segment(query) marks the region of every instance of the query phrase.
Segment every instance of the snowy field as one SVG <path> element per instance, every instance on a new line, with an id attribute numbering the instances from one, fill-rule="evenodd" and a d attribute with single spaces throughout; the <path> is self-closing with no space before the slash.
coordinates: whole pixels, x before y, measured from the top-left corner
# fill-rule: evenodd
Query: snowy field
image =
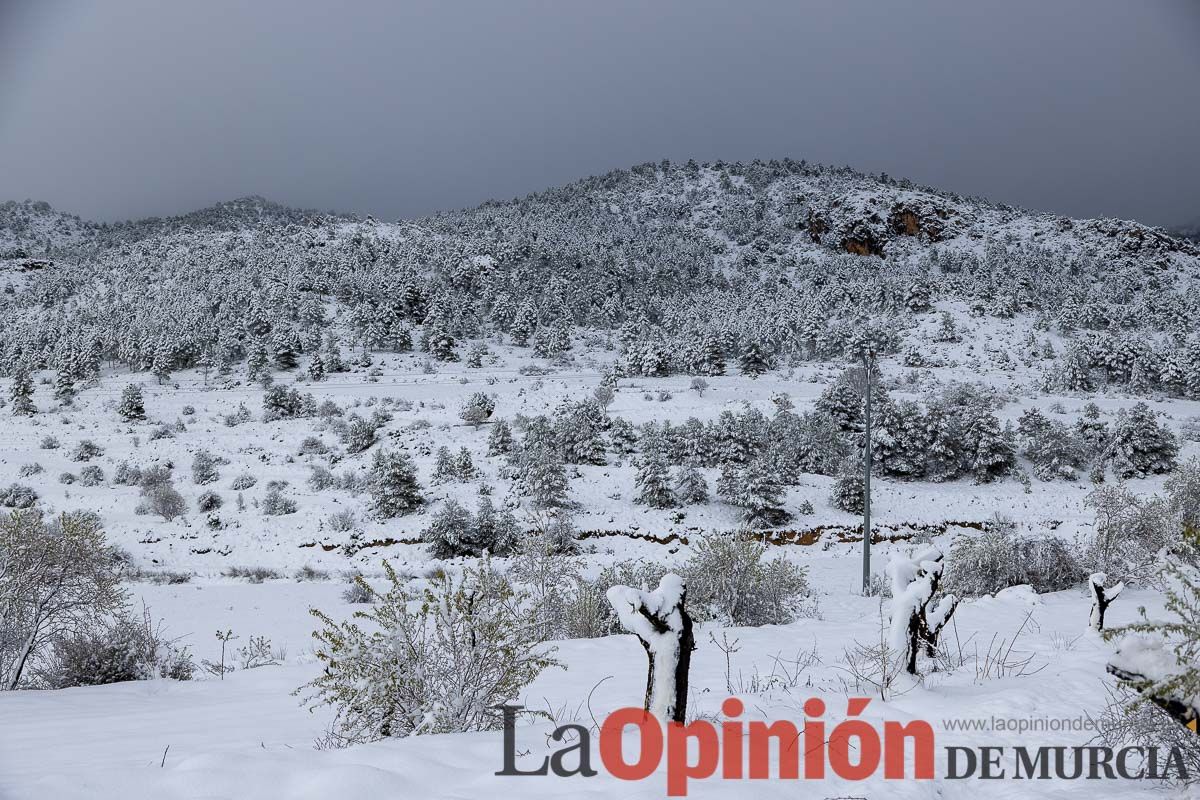
<path id="1" fill-rule="evenodd" d="M 0 695 L 5 726 L 0 734 L 0 796 L 7 798 L 321 798 L 336 796 L 475 798 L 498 794 L 514 797 L 664 797 L 663 771 L 640 783 L 622 783 L 603 773 L 593 778 L 497 777 L 503 756 L 500 732 L 413 738 L 318 753 L 311 747 L 328 720 L 305 711 L 289 693 L 319 670 L 309 654 L 309 603 L 333 613 L 350 613 L 333 584 L 274 581 L 255 586 L 203 581 L 193 585 L 139 587 L 136 594 L 212 658 L 211 630 L 229 627 L 245 635 L 267 630 L 288 652 L 284 665 L 233 673 L 224 680 L 135 682 L 112 686 Z M 950 650 L 964 653 L 965 664 L 948 674 L 931 674 L 922 685 L 904 685 L 885 702 L 875 698 L 862 718 L 873 720 L 927 719 L 936 728 L 938 745 L 1080 745 L 1092 733 L 945 732 L 943 720 L 963 718 L 1074 718 L 1095 713 L 1106 703 L 1105 663 L 1112 649 L 1086 630 L 1090 600 L 1082 590 L 1035 596 L 1017 589 L 962 604 L 949 637 Z M 844 718 L 845 696 L 855 693 L 843 650 L 879 638 L 881 604 L 852 591 L 860 564 L 851 545 L 805 557 L 819 597 L 819 617 L 781 626 L 735 629 L 699 628 L 692 670 L 693 714 L 716 716 L 721 701 L 732 694 L 746 702 L 745 720 L 801 720 L 803 702 L 813 696 L 827 700 L 829 726 Z M 619 707 L 640 702 L 644 679 L 642 650 L 631 635 L 556 643 L 566 668 L 548 670 L 520 699 L 528 708 L 549 711 L 559 723 L 576 720 L 586 725 Z M 1050 786 L 1022 781 L 939 780 L 853 783 L 841 781 L 693 781 L 688 795 L 697 797 L 834 796 L 921 798 L 1000 797 L 1145 797 L 1151 788 L 1137 781 L 1059 781 Z M 993 636 L 1008 641 L 1025 624 L 1007 658 L 1014 675 L 977 674 Z M 530 751 L 523 763 L 533 766 L 545 755 L 550 723 L 540 722 L 518 728 L 519 749 Z M 1131 591 L 1111 612 L 1114 623 L 1131 621 L 1139 604 L 1158 612 L 1160 600 L 1153 592 Z M 710 632 L 739 642 L 727 672 L 724 654 L 708 638 Z M 797 656 L 815 649 L 820 660 L 791 675 Z M 752 692 L 752 682 L 775 673 L 778 684 Z"/>
<path id="2" fill-rule="evenodd" d="M 399 562 L 424 563 L 424 547 L 361 548 L 349 560 L 342 549 L 349 535 L 329 529 L 328 516 L 347 509 L 355 515 L 361 541 L 415 540 L 444 499 L 455 498 L 470 508 L 480 486 L 490 486 L 494 502 L 514 508 L 525 525 L 522 499 L 501 470 L 505 459 L 487 456 L 488 425 L 465 425 L 458 414 L 466 397 L 481 391 L 495 398 L 494 419 L 552 414 L 564 403 L 589 399 L 618 354 L 611 350 L 591 350 L 563 365 L 529 357 L 528 350 L 490 344 L 492 363 L 477 369 L 437 362 L 434 374 L 423 373 L 423 354 L 377 354 L 374 365 L 295 386 L 301 391 L 365 417 L 383 407 L 394 417 L 377 432 L 378 449 L 401 445 L 413 459 L 426 502 L 416 513 L 382 521 L 372 519 L 365 495 L 336 490 L 313 491 L 307 484 L 313 466 L 331 466 L 336 473 L 366 474 L 373 450 L 355 455 L 340 453 L 337 435 L 317 428 L 317 419 L 261 420 L 263 390 L 238 372 L 226 379 L 192 370 L 176 373 L 162 386 L 150 374 L 115 374 L 79 394 L 71 409 L 8 419 L 0 436 L 0 486 L 15 482 L 32 486 L 51 509 L 87 508 L 102 515 L 110 541 L 126 550 L 146 570 L 178 570 L 214 578 L 231 566 L 272 568 L 287 573 L 306 565 L 325 570 L 373 569 L 384 556 Z M 1183 420 L 1200 414 L 1200 401 L 1123 395 L 1055 395 L 1036 391 L 1037 369 L 997 370 L 972 342 L 986 341 L 990 352 L 1013 351 L 1032 328 L 1028 318 L 983 324 L 947 303 L 964 333 L 964 343 L 928 344 L 933 354 L 951 366 L 906 370 L 895 357 L 883 361 L 883 376 L 916 376 L 915 384 L 897 385 L 889 391 L 893 400 L 919 399 L 923 392 L 958 381 L 991 384 L 1012 398 L 995 416 L 1014 425 L 1024 410 L 1037 409 L 1069 425 L 1079 418 L 1085 402 L 1095 402 L 1110 425 L 1118 410 L 1146 401 L 1167 428 L 1178 432 Z M 1032 480 L 1029 490 L 1012 478 L 979 485 L 966 478 L 940 483 L 875 479 L 872 516 L 878 525 L 989 521 L 997 512 L 1065 539 L 1089 535 L 1095 513 L 1082 502 L 1093 486 L 1083 477 L 1075 482 Z M 774 395 L 784 394 L 804 413 L 845 368 L 844 363 L 827 362 L 774 371 L 753 379 L 735 374 L 705 378 L 708 388 L 698 394 L 686 376 L 621 378 L 607 414 L 639 426 L 649 422 L 713 421 L 724 411 L 757 410 L 770 417 Z M 656 535 L 740 528 L 739 510 L 714 496 L 719 469 L 702 469 L 713 497 L 706 503 L 666 511 L 635 504 L 636 458 L 609 452 L 606 466 L 568 465 L 574 524 L 580 531 L 617 531 Z M 138 466 L 171 465 L 189 507 L 203 490 L 214 490 L 224 498 L 220 529 L 207 528 L 204 514 L 190 512 L 170 521 L 136 513 L 138 486 L 113 486 L 113 471 L 122 461 Z M 814 513 L 796 514 L 787 527 L 804 530 L 824 525 L 854 526 L 862 520 L 829 504 L 832 476 L 801 475 L 798 485 L 785 487 L 784 508 L 794 512 L 807 500 Z M 440 482 L 434 476 L 436 450 L 444 446 L 454 453 L 467 448 L 480 475 L 472 480 Z M 255 506 L 270 481 L 287 481 L 284 494 L 296 501 L 300 513 L 267 517 Z M 207 450 L 224 460 L 217 482 L 197 487 L 186 477 L 196 451 Z M 123 388 L 133 382 L 143 389 L 147 420 L 123 422 L 117 411 Z M 101 466 L 106 479 L 96 486 L 60 482 L 89 464 Z M 98 444 L 104 454 L 86 463 L 72 461 L 71 449 L 86 439 Z M 1129 489 L 1139 494 L 1159 491 L 1162 477 L 1128 480 Z M 57 407 L 49 385 L 38 385 L 34 401 L 49 410 Z M 333 454 L 300 455 L 303 441 L 318 438 Z M 221 422 L 243 405 L 252 419 L 233 428 Z M 1200 443 L 1180 439 L 1180 462 L 1200 453 Z M 241 492 L 230 487 L 241 475 L 253 475 L 256 485 Z M 44 471 L 22 478 L 22 466 L 38 463 Z M 183 426 L 168 438 L 153 438 L 163 427 Z M 38 447 L 47 435 L 59 441 L 55 450 Z M 248 508 L 234 510 L 239 494 Z"/>
<path id="3" fill-rule="evenodd" d="M 327 711 L 308 712 L 292 692 L 318 674 L 310 606 L 342 619 L 355 609 L 343 600 L 341 574 L 358 569 L 377 583 L 383 557 L 420 580 L 435 565 L 421 543 L 370 546 L 346 556 L 346 536 L 325 525 L 330 514 L 349 508 L 362 523 L 361 540 L 415 539 L 442 498 L 469 498 L 486 482 L 503 502 L 507 484 L 485 452 L 488 428 L 464 425 L 457 416 L 463 397 L 481 389 L 496 396 L 496 417 L 542 414 L 591 392 L 614 356 L 602 349 L 540 375 L 520 374 L 534 360 L 498 346 L 493 363 L 478 370 L 442 364 L 434 375 L 422 372 L 417 355 L 380 355 L 371 378 L 363 368 L 301 387 L 350 410 L 368 411 L 390 397 L 402 402 L 379 435 L 382 443 L 402 441 L 414 459 L 429 501 L 419 514 L 373 521 L 360 494 L 309 491 L 304 483 L 314 456 L 299 456 L 300 441 L 315 434 L 311 420 L 259 421 L 262 389 L 182 371 L 162 387 L 150 376 L 111 376 L 83 392 L 70 410 L 7 420 L 0 443 L 0 483 L 31 483 L 51 508 L 90 508 L 102 515 L 108 535 L 149 576 L 170 571 L 191 577 L 176 585 L 135 581 L 131 595 L 200 659 L 219 659 L 216 631 L 233 630 L 238 646 L 254 636 L 268 636 L 279 664 L 184 682 L 153 680 L 98 687 L 0 693 L 0 798 L 321 798 L 333 796 L 475 798 L 498 794 L 515 797 L 663 797 L 665 770 L 635 784 L 618 781 L 603 771 L 595 778 L 498 777 L 503 756 L 501 732 L 416 737 L 336 750 L 313 749 L 332 721 Z M 830 728 L 845 717 L 846 697 L 873 697 L 867 721 L 927 719 L 938 734 L 938 779 L 918 781 L 692 781 L 689 797 L 1139 797 L 1168 788 L 1142 781 L 958 781 L 944 779 L 946 746 L 1081 746 L 1093 732 L 947 731 L 946 719 L 1081 719 L 1102 713 L 1112 682 L 1104 672 L 1113 647 L 1086 629 L 1091 600 L 1084 588 L 1039 595 L 1023 587 L 963 602 L 943 640 L 954 664 L 915 680 L 902 677 L 885 691 L 855 681 L 847 652 L 881 638 L 892 601 L 859 594 L 861 544 L 827 533 L 812 544 L 771 548 L 806 569 L 813 593 L 805 616 L 787 625 L 738 628 L 699 624 L 691 674 L 691 717 L 715 719 L 728 695 L 745 701 L 745 720 L 802 720 L 805 699 L 823 698 Z M 1090 483 L 1001 480 L 990 484 L 877 481 L 873 501 L 876 524 L 984 522 L 1001 512 L 1031 529 L 1069 539 L 1089 536 L 1094 513 L 1083 505 Z M 517 732 L 523 764 L 541 763 L 555 725 L 576 722 L 592 728 L 611 710 L 640 703 L 645 679 L 642 649 L 631 635 L 554 642 L 563 667 L 546 670 L 518 700 L 555 721 L 523 719 Z M 749 377 L 713 377 L 702 396 L 683 377 L 622 379 L 608 413 L 631 421 L 707 419 L 748 404 L 770 413 L 772 394 L 787 393 L 799 411 L 808 410 L 841 367 L 831 363 Z M 79 468 L 66 454 L 82 438 L 104 449 L 95 462 L 109 475 L 120 461 L 172 465 L 183 476 L 196 450 L 204 447 L 226 460 L 215 488 L 227 497 L 217 530 L 192 511 L 170 522 L 134 513 L 138 488 L 58 483 L 52 477 Z M 633 504 L 635 468 L 615 463 L 577 467 L 569 484 L 578 530 L 658 535 L 738 528 L 738 510 L 718 500 L 687 508 L 685 518 Z M 585 571 L 631 557 L 671 565 L 688 556 L 689 546 L 609 536 L 584 540 L 578 562 Z M 813 504 L 790 527 L 853 526 L 858 519 L 828 504 L 832 478 L 811 475 L 787 490 L 786 507 Z M 1022 394 L 1032 376 L 1016 374 L 1002 387 L 1020 398 L 997 413 L 1014 421 L 1024 408 L 1063 405 L 1064 420 L 1078 416 L 1083 397 Z M 435 483 L 433 451 L 440 445 L 471 450 L 483 475 L 470 483 Z M 268 480 L 283 480 L 300 511 L 276 518 L 258 513 L 253 501 Z M 1160 614 L 1162 597 L 1150 589 L 1124 594 L 1110 611 L 1110 625 L 1131 621 L 1140 605 Z M 148 421 L 126 424 L 115 413 L 123 385 L 142 383 Z M 1200 411 L 1196 403 L 1176 400 L 1151 404 L 1169 415 L 1168 426 Z M 235 513 L 230 480 L 246 472 L 260 479 Z M 972 365 L 928 371 L 930 383 L 980 376 Z M 222 575 L 233 565 L 276 571 L 259 584 Z M 883 542 L 875 546 L 875 571 L 912 544 Z M 243 403 L 255 419 L 232 428 L 220 420 Z M 1106 416 L 1135 402 L 1130 397 L 1096 397 Z M 181 420 L 185 426 L 172 437 L 150 440 L 150 431 Z M 365 470 L 368 453 L 341 459 L 337 469 Z M 1018 327 L 996 329 L 993 347 L 1023 334 Z M 36 459 L 45 469 L 32 479 L 19 477 L 19 467 Z M 1130 481 L 1138 493 L 1159 491 L 1162 480 Z M 189 507 L 203 488 L 178 481 Z M 317 571 L 314 581 L 292 578 L 305 565 Z M 37 448 L 47 434 L 61 440 L 59 449 Z M 53 404 L 43 384 L 34 399 L 45 407 Z M 951 534 L 933 540 L 949 551 Z"/>

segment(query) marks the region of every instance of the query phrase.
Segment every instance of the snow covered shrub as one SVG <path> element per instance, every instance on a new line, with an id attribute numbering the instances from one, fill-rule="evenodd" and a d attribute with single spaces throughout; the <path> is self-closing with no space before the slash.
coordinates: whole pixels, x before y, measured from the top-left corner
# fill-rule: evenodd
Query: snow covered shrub
<path id="1" fill-rule="evenodd" d="M 39 445 L 41 449 L 56 449 L 60 447 L 60 443 L 58 439 L 50 434 L 42 438 Z"/>
<path id="2" fill-rule="evenodd" d="M 71 485 L 75 483 L 78 477 L 74 473 L 68 472 L 61 472 L 58 478 L 59 483 L 66 485 Z"/>
<path id="3" fill-rule="evenodd" d="M 904 675 L 904 652 L 893 647 L 890 639 L 889 627 L 885 618 L 882 600 L 879 607 L 879 624 L 877 637 L 873 641 L 863 642 L 856 639 L 852 645 L 843 649 L 843 666 L 838 668 L 848 677 L 840 679 L 846 694 L 861 696 L 877 695 L 885 702 L 892 699 L 899 689 L 897 685 Z M 880 596 L 878 592 L 870 596 Z"/>
<path id="4" fill-rule="evenodd" d="M 347 586 L 341 595 L 344 602 L 351 604 L 363 604 L 373 602 L 374 596 L 370 589 L 364 586 L 365 580 L 361 573 L 356 573 L 358 572 L 345 575 Z"/>
<path id="5" fill-rule="evenodd" d="M 529 592 L 531 623 L 536 626 L 538 639 L 564 638 L 564 621 L 571 583 L 580 575 L 575 559 L 567 558 L 557 538 L 542 530 L 535 529 L 519 541 L 508 575 L 509 579 Z"/>
<path id="6" fill-rule="evenodd" d="M 372 422 L 355 417 L 348 422 L 345 434 L 342 440 L 348 454 L 354 455 L 365 451 L 377 442 L 377 426 Z"/>
<path id="7" fill-rule="evenodd" d="M 314 416 L 316 412 L 316 403 L 311 394 L 302 395 L 296 388 L 289 389 L 281 385 L 272 385 L 265 389 L 262 402 L 263 410 L 263 421 L 268 422 L 280 419 Z"/>
<path id="8" fill-rule="evenodd" d="M 489 419 L 495 411 L 495 399 L 482 392 L 475 392 L 465 400 L 459 412 L 459 416 L 464 422 L 477 428 L 481 424 Z"/>
<path id="9" fill-rule="evenodd" d="M 180 516 L 185 512 L 186 508 L 184 499 L 169 480 L 164 482 L 143 483 L 141 489 L 142 503 L 134 510 L 140 513 L 153 513 L 168 521 Z"/>
<path id="10" fill-rule="evenodd" d="M 1055 537 L 1041 537 L 1018 532 L 1016 525 L 1009 520 L 997 519 L 990 527 L 976 535 L 962 535 L 954 541 L 947 558 L 945 588 L 961 598 L 992 594 L 1011 586 L 1030 585 L 1039 593 L 1064 590 L 1077 585 L 1087 577 L 1075 553 L 1067 543 Z"/>
<path id="11" fill-rule="evenodd" d="M 124 388 L 117 410 L 118 416 L 127 421 L 140 421 L 146 418 L 143 395 L 140 385 L 130 384 Z"/>
<path id="12" fill-rule="evenodd" d="M 553 619 L 550 627 L 554 630 L 553 638 L 595 638 L 621 633 L 622 628 L 614 610 L 607 599 L 607 590 L 615 585 L 638 586 L 657 585 L 665 570 L 664 566 L 642 562 L 622 561 L 606 567 L 594 578 L 585 578 L 572 568 L 560 569 L 561 578 L 554 590 L 559 593 L 553 606 Z"/>
<path id="13" fill-rule="evenodd" d="M 1200 416 L 1190 416 L 1181 421 L 1179 434 L 1185 441 L 1200 442 Z"/>
<path id="14" fill-rule="evenodd" d="M 258 636 L 250 636 L 246 645 L 237 649 L 236 656 L 239 665 L 242 670 L 250 670 L 270 666 L 278 665 L 285 658 L 285 650 L 277 650 L 273 648 L 271 640 L 263 635 Z"/>
<path id="15" fill-rule="evenodd" d="M 72 450 L 69 456 L 72 461 L 79 462 L 86 462 L 103 454 L 103 450 L 101 447 L 90 440 L 83 440 Z"/>
<path id="16" fill-rule="evenodd" d="M 385 519 L 413 512 L 424 502 L 416 476 L 415 467 L 406 452 L 399 451 L 376 450 L 367 478 L 367 489 L 371 496 L 373 513 Z"/>
<path id="17" fill-rule="evenodd" d="M 1160 577 L 1167 588 L 1166 610 L 1170 616 L 1167 620 L 1149 619 L 1143 607 L 1138 622 L 1103 632 L 1106 639 L 1119 641 L 1116 653 L 1108 665 L 1108 671 L 1116 676 L 1121 683 L 1137 692 L 1143 700 L 1163 710 L 1181 726 L 1195 727 L 1200 716 L 1200 571 L 1195 566 L 1200 560 L 1200 532 L 1189 527 L 1175 557 L 1164 559 Z"/>
<path id="18" fill-rule="evenodd" d="M 1174 474 L 1165 481 L 1164 490 L 1173 512 L 1177 514 L 1180 526 L 1184 528 L 1200 528 L 1200 458 L 1193 457 L 1179 467 Z"/>
<path id="19" fill-rule="evenodd" d="M 0 689 L 18 689 L 27 678 L 27 671 L 38 666 L 56 639 L 95 627 L 124 606 L 125 595 L 121 588 L 121 570 L 94 514 L 79 512 L 66 513 L 49 522 L 36 510 L 22 510 L 0 517 L 0 610 Z"/>
<path id="20" fill-rule="evenodd" d="M 155 427 L 150 433 L 148 437 L 149 441 L 156 441 L 175 438 L 175 433 L 167 424 L 162 424 Z"/>
<path id="21" fill-rule="evenodd" d="M 1159 425 L 1155 413 L 1144 403 L 1139 403 L 1129 410 L 1122 409 L 1118 414 L 1111 439 L 1101 458 L 1103 463 L 1110 465 L 1115 475 L 1122 479 L 1171 472 L 1175 467 L 1175 458 L 1178 452 L 1178 445 L 1175 435 L 1168 429 Z"/>
<path id="22" fill-rule="evenodd" d="M 726 626 L 755 626 L 787 623 L 801 615 L 800 601 L 809 594 L 806 571 L 781 556 L 765 560 L 767 545 L 749 532 L 733 534 L 712 533 L 694 539 L 692 555 L 679 569 L 687 583 L 692 613 L 698 619 L 713 619 Z"/>
<path id="23" fill-rule="evenodd" d="M 35 504 L 39 497 L 36 491 L 28 486 L 13 483 L 4 489 L 0 490 L 0 506 L 17 509 L 29 509 Z"/>
<path id="24" fill-rule="evenodd" d="M 331 577 L 328 571 L 322 570 L 307 564 L 296 570 L 293 575 L 293 579 L 298 582 L 327 581 Z"/>
<path id="25" fill-rule="evenodd" d="M 425 590 L 414 592 L 385 560 L 386 591 L 379 592 L 359 576 L 356 580 L 375 602 L 369 610 L 356 611 L 351 620 L 339 623 L 316 609 L 311 611 L 324 627 L 314 633 L 317 657 L 326 665 L 320 676 L 299 689 L 310 709 L 330 705 L 335 711 L 333 734 L 344 743 L 368 742 L 391 737 L 498 729 L 502 719 L 491 707 L 516 698 L 545 668 L 558 665 L 549 649 L 534 635 L 528 617 L 526 594 L 513 588 L 486 560 L 456 578 L 444 573 L 434 574 Z"/>
<path id="26" fill-rule="evenodd" d="M 45 664 L 38 667 L 34 674 L 36 684 L 50 689 L 102 685 L 128 681 L 167 678 L 175 680 L 191 680 L 194 673 L 194 663 L 187 648 L 177 648 L 174 643 L 163 638 L 161 629 L 152 624 L 147 611 L 144 619 L 139 620 L 122 616 L 85 630 L 72 632 L 55 639 Z"/>
<path id="27" fill-rule="evenodd" d="M 197 500 L 197 508 L 200 512 L 204 513 L 216 510 L 223 506 L 223 498 L 213 490 L 206 490 L 200 494 Z"/>
<path id="28" fill-rule="evenodd" d="M 257 484 L 257 479 L 254 475 L 248 474 L 243 474 L 234 478 L 230 485 L 231 490 L 238 491 L 242 491 L 251 488 Z"/>
<path id="29" fill-rule="evenodd" d="M 1116 749 L 1141 746 L 1144 752 L 1156 747 L 1161 754 L 1173 750 L 1182 754 L 1186 777 L 1172 768 L 1163 770 L 1162 775 L 1167 784 L 1182 786 L 1192 785 L 1200 781 L 1200 738 L 1160 706 L 1146 699 L 1127 686 L 1119 685 L 1110 691 L 1108 702 L 1096 719 L 1096 736 L 1087 744 L 1096 744 Z M 1144 766 L 1135 759 L 1129 762 L 1130 773 L 1135 773 Z"/>
<path id="30" fill-rule="evenodd" d="M 23 465 L 18 470 L 18 477 L 25 478 L 46 472 L 44 468 L 40 463 L 35 462 Z"/>
<path id="31" fill-rule="evenodd" d="M 328 419 L 334 417 L 340 417 L 343 413 L 342 409 L 333 400 L 326 400 L 321 402 L 317 409 L 317 415 L 323 419 Z"/>
<path id="32" fill-rule="evenodd" d="M 247 407 L 240 402 L 237 411 L 233 413 L 224 415 L 221 420 L 226 427 L 235 427 L 250 421 L 252 417 L 251 413 Z"/>
<path id="33" fill-rule="evenodd" d="M 349 509 L 345 509 L 329 516 L 326 521 L 331 530 L 342 533 L 348 532 L 354 529 L 357 523 L 356 517 L 353 511 Z"/>
<path id="34" fill-rule="evenodd" d="M 203 485 L 216 482 L 220 477 L 217 458 L 209 451 L 201 449 L 194 456 L 191 467 L 193 482 L 198 485 Z"/>
<path id="35" fill-rule="evenodd" d="M 302 456 L 311 455 L 322 455 L 330 452 L 328 447 L 319 437 L 306 437 L 301 443 L 297 454 Z"/>
<path id="36" fill-rule="evenodd" d="M 184 416 L 193 416 L 196 412 L 194 406 L 190 405 L 184 405 L 181 410 L 181 414 Z"/>
<path id="37" fill-rule="evenodd" d="M 189 583 L 194 575 L 188 573 L 168 570 L 150 571 L 141 570 L 137 574 L 135 578 L 155 585 L 179 585 Z"/>
<path id="38" fill-rule="evenodd" d="M 315 492 L 324 491 L 337 486 L 337 478 L 331 470 L 321 465 L 312 465 L 310 468 L 310 473 L 306 483 L 309 488 Z"/>
<path id="39" fill-rule="evenodd" d="M 257 567 L 244 567 L 234 566 L 226 569 L 223 574 L 227 577 L 235 579 L 244 579 L 253 584 L 260 584 L 267 580 L 273 580 L 280 579 L 284 576 L 275 569 L 261 566 Z"/>
<path id="40" fill-rule="evenodd" d="M 143 488 L 172 483 L 173 479 L 172 472 L 172 467 L 169 462 L 166 464 L 156 464 L 140 470 L 139 475 L 138 485 Z"/>
<path id="41" fill-rule="evenodd" d="M 1181 528 L 1177 514 L 1173 512 L 1168 501 L 1156 496 L 1145 498 L 1137 496 L 1123 484 L 1100 486 L 1084 498 L 1085 505 L 1095 509 L 1096 516 L 1094 536 L 1085 548 L 1082 558 L 1084 568 L 1089 572 L 1103 572 L 1114 580 L 1129 582 L 1143 581 L 1155 574 L 1160 551 L 1178 542 Z"/>
<path id="42" fill-rule="evenodd" d="M 89 465 L 80 469 L 78 478 L 80 483 L 83 487 L 93 487 L 101 485 L 104 481 L 105 477 L 103 470 L 99 465 Z"/>
<path id="43" fill-rule="evenodd" d="M 272 486 L 266 492 L 261 503 L 262 514 L 269 516 L 282 516 L 295 513 L 298 507 L 295 501 L 283 495 L 280 487 Z"/>

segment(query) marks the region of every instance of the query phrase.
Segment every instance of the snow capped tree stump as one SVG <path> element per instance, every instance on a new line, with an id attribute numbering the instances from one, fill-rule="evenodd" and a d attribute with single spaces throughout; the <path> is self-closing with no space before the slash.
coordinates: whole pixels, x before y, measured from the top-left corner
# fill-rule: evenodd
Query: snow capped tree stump
<path id="1" fill-rule="evenodd" d="M 1089 586 L 1093 601 L 1091 609 L 1089 623 L 1092 630 L 1103 631 L 1105 615 L 1108 607 L 1120 594 L 1124 590 L 1125 586 L 1123 582 L 1119 582 L 1115 585 L 1108 588 L 1103 587 L 1108 578 L 1105 573 L 1095 573 L 1089 576 Z"/>
<path id="2" fill-rule="evenodd" d="M 906 654 L 906 671 L 911 675 L 917 675 L 917 659 L 922 648 L 928 657 L 934 657 L 939 636 L 958 606 L 958 599 L 952 594 L 945 595 L 930 609 L 930 604 L 938 591 L 943 570 L 943 554 L 937 548 L 932 548 L 912 558 L 895 557 L 887 567 L 892 580 L 893 598 L 890 645 Z"/>
<path id="3" fill-rule="evenodd" d="M 649 663 L 644 709 L 664 722 L 685 722 L 691 652 L 695 649 L 691 618 L 685 609 L 686 587 L 682 578 L 669 572 L 662 577 L 657 590 L 647 591 L 619 585 L 608 589 L 607 598 L 614 609 L 623 628 L 638 637 L 647 654 Z"/>

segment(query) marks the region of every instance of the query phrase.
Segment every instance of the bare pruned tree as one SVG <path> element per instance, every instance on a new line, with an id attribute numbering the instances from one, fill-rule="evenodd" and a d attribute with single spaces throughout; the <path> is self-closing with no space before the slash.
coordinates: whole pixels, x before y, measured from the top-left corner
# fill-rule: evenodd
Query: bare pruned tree
<path id="1" fill-rule="evenodd" d="M 647 654 L 649 663 L 644 709 L 664 722 L 685 723 L 691 652 L 695 649 L 692 621 L 685 608 L 686 586 L 678 575 L 668 573 L 661 578 L 658 588 L 651 592 L 624 586 L 613 586 L 607 591 L 607 596 L 624 628 L 638 637 Z"/>

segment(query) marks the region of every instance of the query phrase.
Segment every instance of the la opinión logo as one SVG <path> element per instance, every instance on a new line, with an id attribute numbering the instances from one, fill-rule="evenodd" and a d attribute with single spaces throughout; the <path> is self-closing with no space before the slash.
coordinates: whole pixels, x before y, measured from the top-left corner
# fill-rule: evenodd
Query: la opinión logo
<path id="1" fill-rule="evenodd" d="M 665 761 L 667 796 L 687 796 L 689 781 L 719 775 L 723 779 L 823 779 L 829 773 L 847 780 L 864 780 L 882 769 L 885 779 L 933 779 L 935 740 L 933 727 L 926 721 L 884 722 L 882 735 L 871 722 L 858 718 L 871 702 L 869 698 L 849 698 L 846 718 L 826 731 L 824 700 L 810 697 L 802 706 L 806 717 L 801 728 L 791 721 L 743 721 L 744 704 L 735 697 L 722 702 L 721 712 L 725 719 L 718 724 L 702 719 L 684 723 L 664 723 L 641 708 L 622 708 L 609 714 L 599 728 L 599 755 L 602 768 L 617 779 L 633 781 L 648 779 Z M 572 741 L 545 758 L 539 766 L 524 771 L 517 766 L 515 719 L 522 706 L 496 706 L 504 715 L 504 764 L 497 776 L 527 776 L 592 777 L 599 773 L 591 764 L 591 730 L 581 724 L 560 725 L 552 734 L 554 741 Z M 636 750 L 628 758 L 624 746 L 625 730 L 633 728 L 638 734 Z M 906 774 L 906 742 L 912 742 L 913 763 L 911 773 Z M 774 776 L 770 773 L 773 753 L 778 767 Z"/>

